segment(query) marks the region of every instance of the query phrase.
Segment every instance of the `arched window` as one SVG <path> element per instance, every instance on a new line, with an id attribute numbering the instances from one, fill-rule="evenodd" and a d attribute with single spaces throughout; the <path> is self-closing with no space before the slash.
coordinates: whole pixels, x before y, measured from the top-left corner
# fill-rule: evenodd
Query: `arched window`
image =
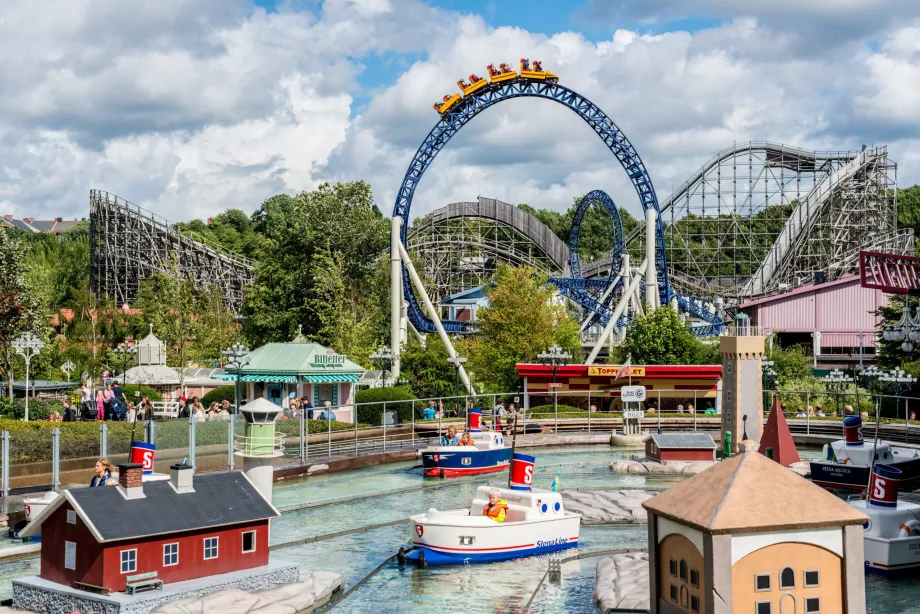
<path id="1" fill-rule="evenodd" d="M 782 570 L 780 577 L 780 589 L 791 589 L 795 588 L 795 572 L 791 567 L 787 567 Z"/>
<path id="2" fill-rule="evenodd" d="M 679 576 L 681 580 L 688 581 L 688 567 L 685 559 L 681 559 L 679 566 Z"/>

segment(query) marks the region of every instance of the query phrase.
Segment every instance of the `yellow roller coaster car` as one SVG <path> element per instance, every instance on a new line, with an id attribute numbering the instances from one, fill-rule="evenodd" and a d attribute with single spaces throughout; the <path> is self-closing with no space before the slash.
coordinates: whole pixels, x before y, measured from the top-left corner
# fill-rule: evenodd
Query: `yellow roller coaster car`
<path id="1" fill-rule="evenodd" d="M 457 82 L 458 85 L 462 91 L 464 96 L 468 96 L 485 87 L 489 84 L 488 80 L 480 77 L 475 74 L 471 74 L 469 77 L 470 82 L 468 84 L 462 79 Z"/>
<path id="2" fill-rule="evenodd" d="M 553 83 L 558 82 L 558 76 L 548 71 L 542 70 L 542 63 L 536 59 L 532 62 L 523 57 L 520 62 L 520 77 L 529 79 L 544 80 Z"/>
<path id="3" fill-rule="evenodd" d="M 443 98 L 443 103 L 434 103 L 433 108 L 442 115 L 448 111 L 461 100 L 461 96 L 458 92 L 452 95 L 445 95 Z"/>
<path id="4" fill-rule="evenodd" d="M 501 63 L 498 70 L 494 69 L 494 64 L 491 64 L 487 67 L 492 84 L 511 80 L 517 78 L 518 74 L 506 63 Z"/>

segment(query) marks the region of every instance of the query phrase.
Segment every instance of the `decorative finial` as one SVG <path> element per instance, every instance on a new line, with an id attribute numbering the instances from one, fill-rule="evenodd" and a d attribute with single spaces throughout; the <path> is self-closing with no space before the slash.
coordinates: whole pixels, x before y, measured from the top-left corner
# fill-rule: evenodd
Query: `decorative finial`
<path id="1" fill-rule="evenodd" d="M 153 335 L 152 329 L 153 331 L 153 324 L 151 323 L 149 323 L 149 334 Z"/>

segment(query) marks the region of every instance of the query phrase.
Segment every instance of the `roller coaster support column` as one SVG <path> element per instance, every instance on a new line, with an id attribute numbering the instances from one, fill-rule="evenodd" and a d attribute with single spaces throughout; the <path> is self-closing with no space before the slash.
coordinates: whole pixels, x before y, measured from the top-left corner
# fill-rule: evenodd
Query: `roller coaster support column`
<path id="1" fill-rule="evenodd" d="M 593 364 L 600 350 L 607 341 L 612 331 L 628 305 L 631 297 L 635 293 L 637 293 L 642 280 L 642 273 L 648 263 L 644 262 L 639 268 L 619 302 L 586 361 L 587 366 Z"/>
<path id="2" fill-rule="evenodd" d="M 399 379 L 401 362 L 401 333 L 400 329 L 402 310 L 402 294 L 403 290 L 401 261 L 399 248 L 401 244 L 400 233 L 402 218 L 395 215 L 391 220 L 391 348 L 393 356 L 390 367 L 390 378 L 394 383 Z"/>
<path id="3" fill-rule="evenodd" d="M 421 296 L 424 305 L 437 330 L 440 338 L 447 350 L 450 358 L 454 359 L 457 358 L 457 354 L 426 291 L 403 244 L 397 241 L 398 254 L 402 259 L 417 293 Z M 469 378 L 462 364 L 458 364 L 458 374 L 465 388 L 470 395 L 474 394 Z"/>
<path id="4" fill-rule="evenodd" d="M 656 269 L 656 224 L 657 216 L 656 212 L 652 207 L 646 210 L 646 264 L 647 268 L 646 273 L 646 305 L 648 313 L 652 311 L 658 306 L 658 287 Z"/>

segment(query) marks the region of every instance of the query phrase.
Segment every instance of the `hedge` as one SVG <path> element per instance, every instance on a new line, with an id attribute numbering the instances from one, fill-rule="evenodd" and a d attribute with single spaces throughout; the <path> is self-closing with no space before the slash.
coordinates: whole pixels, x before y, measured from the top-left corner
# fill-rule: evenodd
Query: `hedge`
<path id="1" fill-rule="evenodd" d="M 555 411 L 552 404 L 545 405 L 541 405 L 532 407 L 527 411 L 527 415 L 536 414 L 547 414 L 554 415 Z M 558 414 L 578 412 L 586 413 L 586 410 L 581 408 L 562 404 L 558 404 Z"/>
<path id="2" fill-rule="evenodd" d="M 226 385 L 224 386 L 220 386 L 206 393 L 200 400 L 207 409 L 213 401 L 219 404 L 226 399 L 232 406 L 235 404 L 235 385 Z"/>
<path id="3" fill-rule="evenodd" d="M 162 399 L 161 395 L 155 390 L 149 387 L 141 385 L 136 385 L 132 384 L 123 386 L 119 385 L 121 387 L 126 399 L 136 403 L 140 401 L 144 396 L 148 397 L 150 401 L 161 401 Z M 139 392 L 139 396 L 135 396 L 135 392 Z"/>
<path id="4" fill-rule="evenodd" d="M 93 458 L 99 455 L 100 426 L 97 422 L 56 423 L 44 421 L 25 422 L 20 420 L 0 419 L 0 431 L 6 430 L 11 432 L 10 464 L 17 464 L 52 460 L 52 446 L 51 429 L 56 426 L 61 429 L 61 459 Z M 155 442 L 159 450 L 187 449 L 189 428 L 187 419 L 155 421 Z M 107 421 L 107 455 L 123 454 L 129 451 L 133 425 L 129 423 Z M 220 444 L 226 445 L 228 438 L 228 428 L 226 420 L 196 423 L 196 447 Z M 308 433 L 324 433 L 328 431 L 346 431 L 355 429 L 353 424 L 333 421 L 307 420 Z M 277 432 L 288 437 L 300 435 L 300 420 L 279 420 L 275 423 Z M 144 428 L 142 423 L 137 423 L 135 434 L 137 440 L 144 440 Z M 243 420 L 238 416 L 235 422 L 235 433 L 242 433 Z M 370 426 L 359 423 L 359 429 Z"/>
<path id="5" fill-rule="evenodd" d="M 413 401 L 419 400 L 409 389 L 397 387 L 386 387 L 384 388 L 369 388 L 358 391 L 355 398 L 355 402 L 357 406 L 357 422 L 380 426 L 383 422 L 383 413 L 384 407 L 388 410 L 396 409 L 399 423 L 411 422 L 413 418 L 412 413 Z M 425 404 L 420 402 L 415 402 L 415 417 L 420 419 Z"/>

